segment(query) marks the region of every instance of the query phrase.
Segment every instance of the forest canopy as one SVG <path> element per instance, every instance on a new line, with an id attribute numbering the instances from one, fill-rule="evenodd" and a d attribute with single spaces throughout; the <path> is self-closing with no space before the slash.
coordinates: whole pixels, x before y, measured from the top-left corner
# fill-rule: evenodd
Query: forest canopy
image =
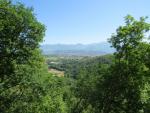
<path id="1" fill-rule="evenodd" d="M 148 36 L 150 29 L 150 24 L 146 21 L 147 17 L 142 17 L 138 20 L 128 14 L 125 18 L 125 24 L 117 28 L 116 33 L 114 33 L 108 41 L 116 51 L 113 55 L 109 55 L 87 58 L 87 57 L 79 59 L 66 59 L 59 62 L 61 63 L 50 64 L 51 60 L 46 60 L 46 57 L 41 54 L 40 48 L 40 42 L 42 41 L 45 34 L 45 26 L 37 20 L 32 8 L 28 8 L 20 3 L 13 4 L 10 0 L 0 0 L 0 112 L 3 113 L 150 113 L 150 43 L 144 39 L 149 40 Z M 62 71 L 66 74 L 63 77 L 54 76 L 53 73 L 48 72 L 47 67 L 56 69 Z"/>

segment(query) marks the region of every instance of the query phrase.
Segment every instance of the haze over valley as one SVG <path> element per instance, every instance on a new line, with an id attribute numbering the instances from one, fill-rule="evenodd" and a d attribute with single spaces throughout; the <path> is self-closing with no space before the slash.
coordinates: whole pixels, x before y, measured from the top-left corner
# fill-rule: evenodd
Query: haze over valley
<path id="1" fill-rule="evenodd" d="M 62 56 L 60 55 L 67 56 L 96 56 L 108 54 L 112 54 L 115 51 L 108 42 L 103 42 L 99 43 L 85 44 L 53 44 L 41 45 L 41 49 L 43 54 L 48 55 L 57 55 Z"/>

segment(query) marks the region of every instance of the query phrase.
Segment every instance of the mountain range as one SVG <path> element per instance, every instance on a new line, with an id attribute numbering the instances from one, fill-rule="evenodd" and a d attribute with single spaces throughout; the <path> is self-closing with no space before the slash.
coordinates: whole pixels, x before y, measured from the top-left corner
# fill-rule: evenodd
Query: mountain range
<path id="1" fill-rule="evenodd" d="M 49 44 L 41 45 L 41 47 L 40 47 L 42 51 L 43 54 L 46 55 L 58 55 L 62 56 L 60 55 L 65 56 L 97 56 L 106 54 L 110 54 L 114 52 L 115 51 L 114 48 L 112 48 L 110 44 L 106 42 L 102 42 L 100 43 L 84 44 Z"/>

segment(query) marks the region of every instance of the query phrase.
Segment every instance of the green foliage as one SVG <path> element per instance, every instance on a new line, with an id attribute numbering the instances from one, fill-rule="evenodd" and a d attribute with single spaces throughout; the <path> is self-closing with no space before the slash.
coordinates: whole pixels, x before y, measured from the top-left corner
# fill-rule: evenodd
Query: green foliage
<path id="1" fill-rule="evenodd" d="M 146 70 L 148 73 L 149 69 L 145 64 L 145 60 L 144 62 L 143 59 L 148 52 L 149 44 L 145 42 L 143 42 L 143 39 L 146 38 L 145 35 L 150 29 L 150 24 L 146 23 L 145 20 L 146 18 L 141 17 L 139 21 L 135 20 L 134 18 L 129 15 L 125 17 L 126 26 L 121 26 L 117 29 L 116 34 L 112 35 L 112 37 L 109 42 L 111 42 L 113 47 L 117 50 L 115 54 L 116 59 L 115 62 L 114 66 L 111 67 L 111 73 L 110 77 L 108 77 L 109 82 L 110 83 L 106 84 L 108 88 L 111 87 L 110 92 L 109 90 L 110 95 L 107 95 L 111 98 L 106 100 L 108 105 L 104 108 L 108 112 L 114 111 L 115 112 L 122 112 L 135 113 L 133 112 L 139 113 L 143 111 L 144 111 L 144 104 L 143 104 L 141 96 L 143 89 L 147 83 Z M 116 102 L 116 105 L 113 104 L 113 100 L 115 104 Z"/>
<path id="2" fill-rule="evenodd" d="M 15 73 L 15 68 L 17 68 L 16 64 L 17 65 L 22 64 L 27 64 L 29 61 L 31 56 L 32 58 L 36 53 L 37 50 L 36 50 L 38 46 L 40 41 L 42 40 L 44 33 L 45 30 L 43 25 L 37 21 L 33 14 L 31 9 L 29 9 L 25 8 L 22 4 L 12 5 L 11 2 L 8 2 L 4 0 L 1 0 L 2 3 L 0 5 L 0 16 L 1 14 L 0 21 L 0 46 L 0 58 L 1 58 L 0 62 L 0 66 L 1 70 L 0 69 L 1 76 L 1 80 L 3 83 L 12 76 L 13 77 Z M 12 78 L 11 80 L 8 82 L 11 82 Z"/>
<path id="3" fill-rule="evenodd" d="M 65 77 L 61 77 L 53 76 L 53 74 L 49 73 L 45 64 L 45 60 L 41 55 L 39 48 L 39 44 L 43 39 L 45 28 L 34 16 L 32 8 L 27 8 L 23 5 L 19 3 L 15 4 L 15 5 L 8 0 L 0 0 L 0 112 L 3 113 L 150 113 L 150 62 L 150 45 L 148 42 L 144 42 L 144 39 L 148 39 L 146 33 L 148 33 L 150 29 L 150 24 L 146 22 L 145 18 L 140 18 L 140 20 L 136 20 L 131 16 L 129 15 L 125 17 L 125 25 L 119 27 L 109 40 L 109 41 L 116 50 L 115 54 L 98 57 L 91 57 L 59 59 L 55 58 L 53 64 L 51 59 L 47 60 L 48 68 L 54 68 L 65 72 Z"/>
<path id="4" fill-rule="evenodd" d="M 93 66 L 91 62 L 86 61 L 87 63 L 82 67 L 81 65 L 80 69 L 79 74 L 77 78 L 77 84 L 75 90 L 75 95 L 77 99 L 75 109 L 73 109 L 73 113 L 81 113 L 85 111 L 87 112 L 102 113 L 149 113 L 149 107 L 150 95 L 149 91 L 150 83 L 149 71 L 150 73 L 149 62 L 149 52 L 150 44 L 147 42 L 143 42 L 146 37 L 145 33 L 149 32 L 150 24 L 146 23 L 143 17 L 138 21 L 134 19 L 134 18 L 130 16 L 126 16 L 125 21 L 126 25 L 119 27 L 116 31 L 117 33 L 112 35 L 109 41 L 116 50 L 114 54 L 114 59 L 111 60 L 114 62 L 108 64 L 104 62 L 97 65 L 95 61 Z"/>
<path id="5" fill-rule="evenodd" d="M 45 67 L 44 60 L 41 55 L 39 48 L 39 42 L 41 42 L 44 36 L 45 28 L 35 17 L 31 8 L 27 8 L 23 5 L 19 3 L 20 4 L 13 5 L 10 1 L 4 0 L 0 0 L 0 112 L 3 113 L 61 113 L 66 113 L 68 109 L 67 110 L 67 105 L 63 97 L 65 92 L 64 89 L 65 85 L 62 80 L 58 78 L 52 77 L 52 75 L 47 73 L 47 67 Z"/>

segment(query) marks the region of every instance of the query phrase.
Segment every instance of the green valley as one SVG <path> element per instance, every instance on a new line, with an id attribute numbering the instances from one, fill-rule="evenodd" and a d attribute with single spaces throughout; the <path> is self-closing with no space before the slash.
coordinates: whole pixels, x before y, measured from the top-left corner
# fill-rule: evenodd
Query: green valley
<path id="1" fill-rule="evenodd" d="M 99 49 L 95 52 L 99 46 L 91 44 L 87 45 L 73 45 L 68 46 L 64 45 L 66 49 L 62 52 L 54 51 L 58 54 L 44 54 L 41 48 L 41 43 L 45 35 L 46 26 L 39 21 L 33 11 L 33 7 L 26 7 L 24 4 L 9 0 L 0 0 L 0 113 L 150 113 L 150 41 L 149 43 L 150 24 L 147 20 L 147 17 L 141 17 L 137 19 L 128 14 L 124 19 L 124 24 L 118 27 L 108 40 L 108 42 L 111 47 L 105 46 Z M 45 52 L 51 50 L 51 48 L 46 48 Z M 57 47 L 59 45 L 54 45 L 53 49 Z M 106 52 L 98 51 L 105 49 Z M 67 53 L 70 48 L 71 52 Z M 76 53 L 72 52 L 76 50 Z"/>

